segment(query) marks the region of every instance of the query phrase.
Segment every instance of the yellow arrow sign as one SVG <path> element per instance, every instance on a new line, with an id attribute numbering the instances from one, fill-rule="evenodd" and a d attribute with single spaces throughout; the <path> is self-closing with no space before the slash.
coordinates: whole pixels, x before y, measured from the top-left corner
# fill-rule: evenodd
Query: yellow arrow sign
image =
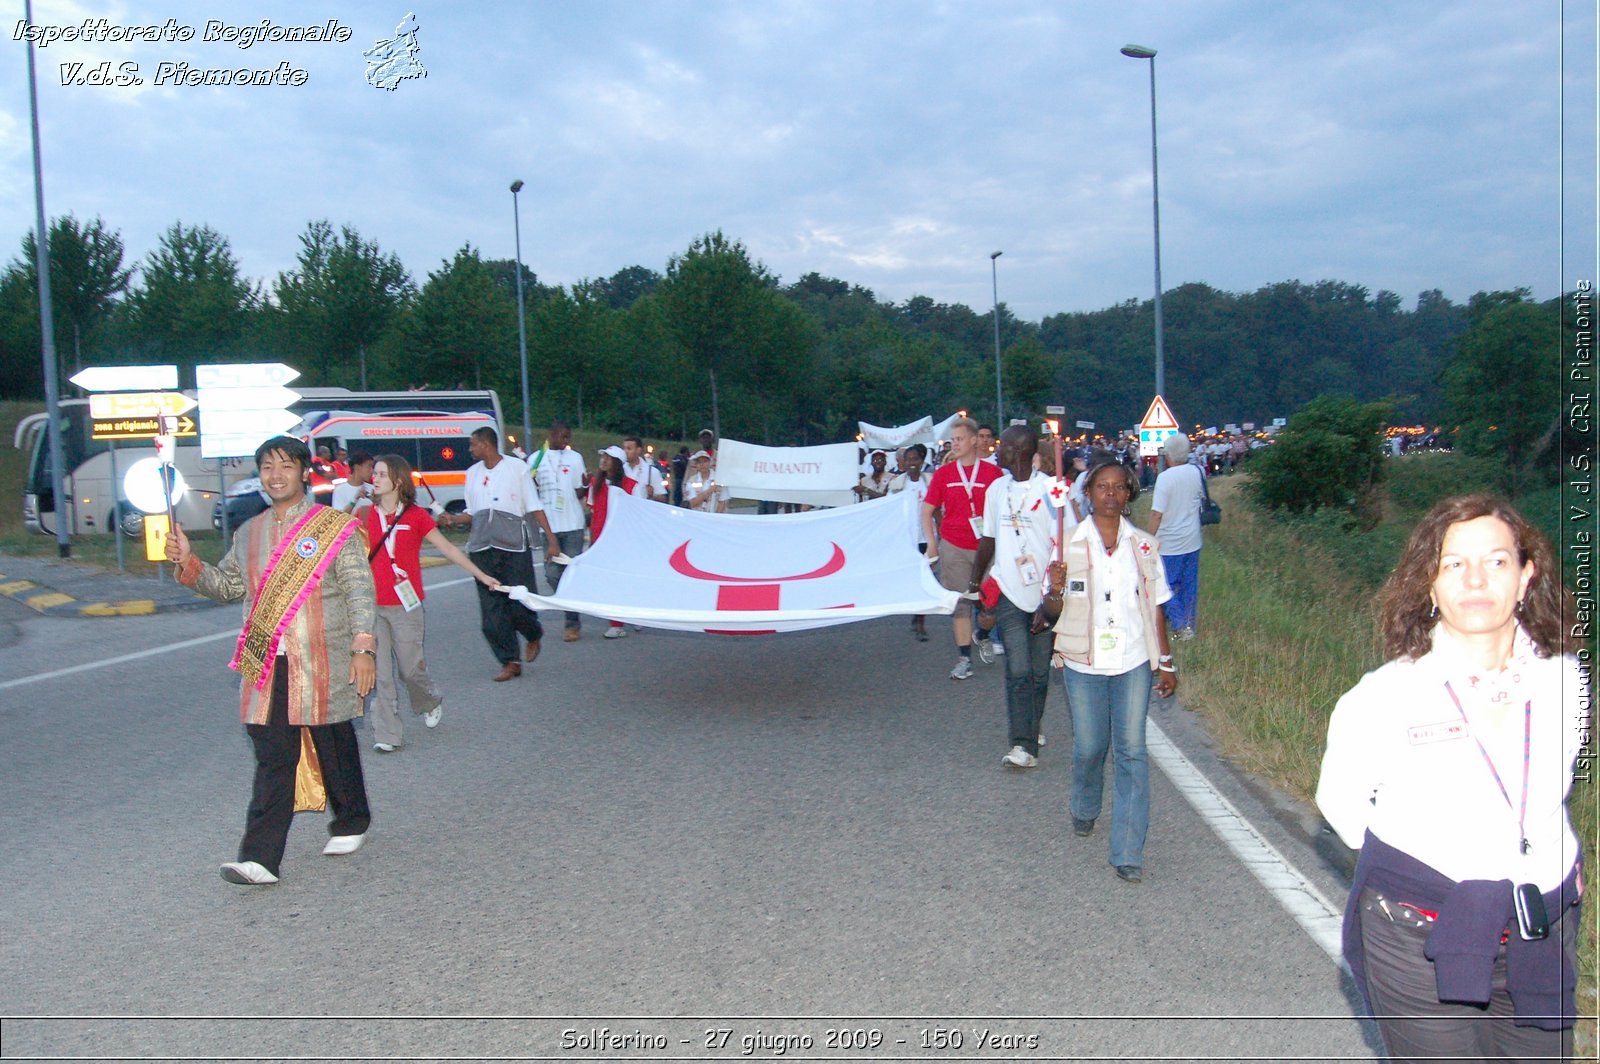
<path id="1" fill-rule="evenodd" d="M 156 417 L 129 417 L 93 421 L 91 439 L 98 440 L 151 439 L 159 435 L 160 426 Z M 197 435 L 197 425 L 193 418 L 186 416 L 179 416 L 177 437 L 191 437 Z"/>
<path id="2" fill-rule="evenodd" d="M 146 392 L 142 393 L 107 393 L 92 395 L 90 399 L 90 414 L 94 419 L 152 418 L 163 414 L 172 415 L 183 414 L 197 405 L 196 400 L 179 392 Z"/>

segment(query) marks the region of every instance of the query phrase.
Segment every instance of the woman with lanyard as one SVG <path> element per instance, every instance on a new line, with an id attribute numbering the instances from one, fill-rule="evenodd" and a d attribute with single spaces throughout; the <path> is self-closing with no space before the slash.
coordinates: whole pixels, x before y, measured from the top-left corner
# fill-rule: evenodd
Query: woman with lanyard
<path id="1" fill-rule="evenodd" d="M 1055 664 L 1061 666 L 1073 725 L 1072 821 L 1075 835 L 1090 836 L 1102 808 L 1105 759 L 1109 748 L 1114 760 L 1113 807 L 1109 844 L 1111 864 L 1122 881 L 1142 882 L 1144 845 L 1149 819 L 1149 779 L 1146 746 L 1146 724 L 1151 686 L 1164 699 L 1176 691 L 1177 675 L 1170 648 L 1163 604 L 1171 597 L 1154 540 L 1123 517 L 1126 507 L 1140 492 L 1136 473 L 1113 457 L 1099 461 L 1086 475 L 1085 492 L 1091 514 L 1067 539 L 1063 562 L 1051 566 L 1052 585 L 1062 600 L 1062 614 L 1056 625 Z"/>
<path id="2" fill-rule="evenodd" d="M 1565 1059 L 1571 1050 L 1582 856 L 1564 805 L 1588 720 L 1584 673 L 1566 646 L 1574 602 L 1560 580 L 1551 543 L 1515 511 L 1490 495 L 1447 498 L 1420 521 L 1380 597 L 1380 630 L 1386 662 L 1340 699 L 1330 720 L 1316 802 L 1344 843 L 1361 851 L 1345 916 L 1343 951 L 1370 1011 L 1376 1018 L 1391 1059 Z"/>
<path id="3" fill-rule="evenodd" d="M 392 660 L 407 690 L 413 714 L 422 715 L 427 728 L 437 727 L 442 716 L 442 698 L 427 672 L 424 657 L 424 592 L 421 580 L 420 547 L 424 540 L 489 588 L 496 589 L 499 585 L 438 531 L 432 513 L 416 504 L 416 489 L 410 464 L 401 456 L 390 454 L 376 459 L 371 478 L 375 503 L 366 511 L 363 520 L 377 599 L 377 655 L 380 665 Z M 380 666 L 371 705 L 375 751 L 391 754 L 401 746 L 403 729 L 398 709 L 398 692 L 393 673 Z"/>

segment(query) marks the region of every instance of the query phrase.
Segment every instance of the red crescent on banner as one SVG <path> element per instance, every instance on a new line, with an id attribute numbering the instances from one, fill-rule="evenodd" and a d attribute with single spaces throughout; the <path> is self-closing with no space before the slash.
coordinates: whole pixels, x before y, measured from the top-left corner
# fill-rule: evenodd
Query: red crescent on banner
<path id="1" fill-rule="evenodd" d="M 784 577 L 739 577 L 714 574 L 698 568 L 689 561 L 687 552 L 690 541 L 686 540 L 671 555 L 669 564 L 674 571 L 689 578 L 726 583 L 759 583 L 766 584 L 822 578 L 836 573 L 844 567 L 846 559 L 845 553 L 836 542 L 832 544 L 833 554 L 827 563 L 812 572 Z"/>

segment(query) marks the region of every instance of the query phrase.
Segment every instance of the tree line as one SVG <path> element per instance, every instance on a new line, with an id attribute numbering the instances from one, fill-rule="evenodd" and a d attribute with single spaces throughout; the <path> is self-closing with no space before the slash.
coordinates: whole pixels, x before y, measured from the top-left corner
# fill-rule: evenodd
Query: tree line
<path id="1" fill-rule="evenodd" d="M 961 408 L 988 419 L 994 410 L 994 314 L 917 295 L 900 303 L 880 299 L 868 288 L 812 272 L 786 284 L 737 241 L 718 231 L 702 235 L 658 270 L 637 264 L 568 286 L 546 285 L 523 266 L 533 424 L 561 416 L 578 426 L 683 437 L 713 421 L 729 436 L 780 445 L 849 439 L 859 419 L 890 425 Z M 49 243 L 56 338 L 63 381 L 82 365 L 157 362 L 284 361 L 301 369 L 301 385 L 375 389 L 496 388 L 512 421 L 521 415 L 515 261 L 489 258 L 467 243 L 418 282 L 399 259 L 351 227 L 308 222 L 294 266 L 267 284 L 245 277 L 226 237 L 208 226 L 173 223 L 143 261 L 127 263 L 122 238 L 97 218 L 84 223 L 69 214 L 52 221 Z M 1267 423 L 1324 394 L 1385 403 L 1392 422 L 1438 425 L 1530 377 L 1496 370 L 1508 353 L 1526 370 L 1523 346 L 1557 326 L 1559 301 L 1534 305 L 1523 291 L 1478 294 L 1463 306 L 1430 289 L 1407 308 L 1398 294 L 1331 280 L 1308 284 L 1293 279 L 1238 294 L 1191 282 L 1163 294 L 1168 405 L 1189 424 Z M 998 307 L 1007 417 L 1037 415 L 1052 402 L 1107 432 L 1132 426 L 1149 403 L 1153 384 L 1153 302 L 1132 299 L 1101 310 L 1052 314 L 1032 323 Z M 0 277 L 0 398 L 42 397 L 33 233 Z M 1462 384 L 1461 358 L 1471 358 L 1481 379 Z"/>

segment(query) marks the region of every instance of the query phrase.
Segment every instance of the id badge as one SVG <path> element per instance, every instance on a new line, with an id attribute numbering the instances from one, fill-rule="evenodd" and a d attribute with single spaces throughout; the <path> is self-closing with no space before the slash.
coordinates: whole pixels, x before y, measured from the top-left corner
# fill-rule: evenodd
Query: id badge
<path id="1" fill-rule="evenodd" d="M 1036 585 L 1040 582 L 1041 576 L 1038 564 L 1030 553 L 1024 553 L 1015 560 L 1019 573 L 1024 585 L 1031 586 Z"/>
<path id="2" fill-rule="evenodd" d="M 1125 632 L 1116 628 L 1096 628 L 1093 633 L 1094 647 L 1092 662 L 1095 667 L 1120 671 L 1125 647 Z"/>
<path id="3" fill-rule="evenodd" d="M 567 493 L 558 489 L 555 493 L 553 503 L 553 509 L 558 513 L 563 513 L 565 509 Z"/>
<path id="4" fill-rule="evenodd" d="M 981 540 L 983 537 L 983 522 L 981 517 L 974 516 L 969 518 L 969 522 L 975 538 Z"/>
<path id="5" fill-rule="evenodd" d="M 422 606 L 422 600 L 407 578 L 398 578 L 395 585 L 396 594 L 407 613 L 411 612 Z"/>

